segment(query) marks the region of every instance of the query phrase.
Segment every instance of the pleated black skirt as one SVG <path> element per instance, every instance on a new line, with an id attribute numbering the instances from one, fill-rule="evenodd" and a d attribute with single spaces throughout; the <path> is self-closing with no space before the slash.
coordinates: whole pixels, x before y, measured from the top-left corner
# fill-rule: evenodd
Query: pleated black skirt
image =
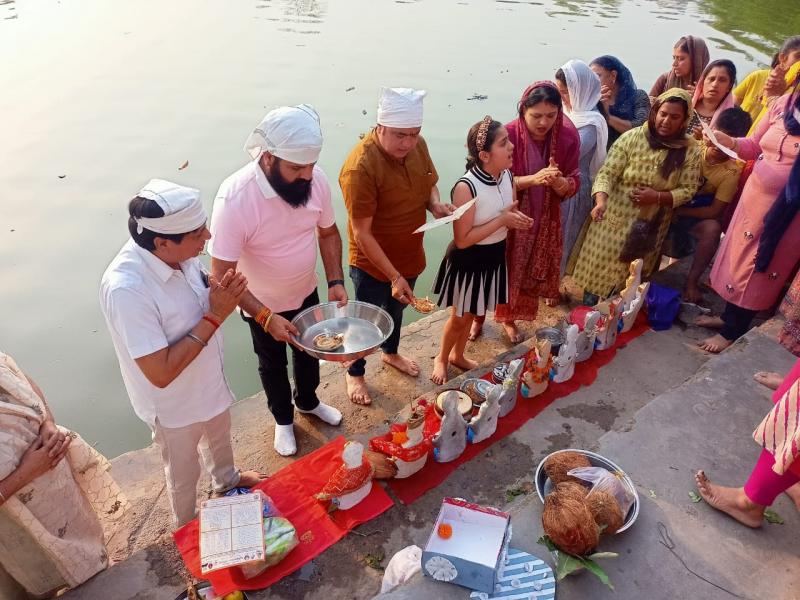
<path id="1" fill-rule="evenodd" d="M 458 317 L 468 312 L 482 317 L 488 311 L 494 311 L 497 305 L 507 303 L 507 275 L 505 254 L 507 241 L 503 240 L 494 244 L 476 245 L 463 249 L 458 249 L 452 242 L 441 263 L 433 285 L 433 292 L 439 295 L 438 305 L 442 308 L 453 306 Z"/>

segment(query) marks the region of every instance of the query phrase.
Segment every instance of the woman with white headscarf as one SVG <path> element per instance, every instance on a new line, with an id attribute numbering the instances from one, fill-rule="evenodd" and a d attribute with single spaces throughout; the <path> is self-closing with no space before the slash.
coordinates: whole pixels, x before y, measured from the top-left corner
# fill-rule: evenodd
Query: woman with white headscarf
<path id="1" fill-rule="evenodd" d="M 601 94 L 601 86 L 599 78 L 588 65 L 579 60 L 570 60 L 556 72 L 555 79 L 565 107 L 565 114 L 571 119 L 578 131 L 580 138 L 580 148 L 579 163 L 581 183 L 578 193 L 561 203 L 561 223 L 563 235 L 563 250 L 560 275 L 564 275 L 567 262 L 583 226 L 590 214 L 593 204 L 591 196 L 592 181 L 605 160 L 608 135 L 608 126 L 606 120 L 597 109 Z"/>

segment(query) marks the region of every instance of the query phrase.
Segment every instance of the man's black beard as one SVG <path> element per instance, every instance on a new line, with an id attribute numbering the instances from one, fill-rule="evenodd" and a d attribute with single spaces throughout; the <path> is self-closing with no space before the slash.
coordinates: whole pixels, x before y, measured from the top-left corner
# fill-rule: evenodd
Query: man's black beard
<path id="1" fill-rule="evenodd" d="M 267 179 L 274 190 L 284 201 L 294 208 L 305 206 L 310 196 L 312 183 L 312 179 L 298 179 L 293 182 L 289 182 L 284 179 L 280 172 L 280 160 L 275 160 L 270 167 L 269 171 L 266 175 Z"/>

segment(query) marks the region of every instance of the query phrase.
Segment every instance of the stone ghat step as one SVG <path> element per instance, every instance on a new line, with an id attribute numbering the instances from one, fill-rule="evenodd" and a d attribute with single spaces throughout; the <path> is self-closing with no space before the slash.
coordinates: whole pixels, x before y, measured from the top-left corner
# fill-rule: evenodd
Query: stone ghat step
<path id="1" fill-rule="evenodd" d="M 593 576 L 582 573 L 557 584 L 557 597 L 561 600 L 590 598 L 649 599 L 702 598 L 711 600 L 777 598 L 786 600 L 800 598 L 800 582 L 796 575 L 800 566 L 796 543 L 800 514 L 785 494 L 772 507 L 786 522 L 782 525 L 765 524 L 761 530 L 750 530 L 702 502 L 693 503 L 688 492 L 695 490 L 693 474 L 702 467 L 717 483 L 734 486 L 743 485 L 760 451 L 750 436 L 754 428 L 771 407 L 770 392 L 751 379 L 757 370 L 787 372 L 796 359 L 775 342 L 775 320 L 747 334 L 727 351 L 706 361 L 688 381 L 664 391 L 636 411 L 632 421 L 623 427 L 614 427 L 599 438 L 594 449 L 621 465 L 636 483 L 641 503 L 640 518 L 628 532 L 603 541 L 602 549 L 619 553 L 620 557 L 602 562 L 617 591 L 606 590 Z M 545 549 L 535 543 L 541 531 L 541 504 L 537 498 L 529 496 L 511 503 L 514 527 L 514 546 L 548 559 Z M 379 598 L 393 600 L 464 597 L 464 592 L 417 577 L 410 585 Z M 714 585 L 687 571 L 678 557 L 693 571 Z M 672 359 L 663 369 L 673 371 Z M 663 544 L 671 545 L 678 558 Z"/>

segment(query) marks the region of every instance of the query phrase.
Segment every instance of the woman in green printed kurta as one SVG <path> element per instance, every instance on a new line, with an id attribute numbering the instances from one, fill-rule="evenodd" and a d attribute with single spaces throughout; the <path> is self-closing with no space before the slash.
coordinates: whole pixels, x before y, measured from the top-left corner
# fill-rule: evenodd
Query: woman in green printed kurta
<path id="1" fill-rule="evenodd" d="M 591 296 L 607 297 L 622 288 L 629 273 L 629 263 L 636 258 L 644 259 L 643 276 L 649 276 L 656 267 L 661 247 L 670 222 L 673 208 L 685 203 L 691 199 L 699 186 L 701 153 L 699 145 L 685 135 L 690 118 L 691 98 L 686 91 L 674 88 L 661 95 L 654 104 L 647 123 L 623 134 L 611 148 L 603 166 L 597 175 L 592 189 L 595 205 L 583 239 L 576 246 L 571 259 L 573 277 L 585 288 L 587 299 Z"/>

